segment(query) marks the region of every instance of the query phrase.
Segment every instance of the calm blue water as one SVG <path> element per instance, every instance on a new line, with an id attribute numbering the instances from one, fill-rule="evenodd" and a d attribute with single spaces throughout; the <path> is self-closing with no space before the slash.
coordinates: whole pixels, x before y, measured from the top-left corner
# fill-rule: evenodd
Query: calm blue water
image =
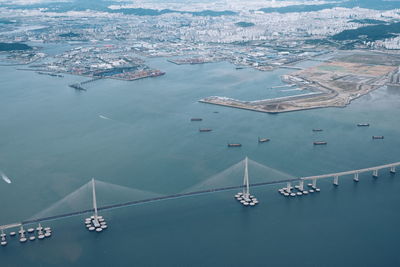
<path id="1" fill-rule="evenodd" d="M 76 92 L 66 85 L 86 78 L 73 76 L 58 78 L 16 70 L 12 67 L 0 67 L 0 168 L 14 182 L 9 185 L 0 181 L 1 224 L 16 222 L 30 217 L 80 187 L 92 178 L 129 187 L 165 194 L 180 192 L 242 160 L 246 155 L 261 163 L 297 176 L 312 175 L 360 168 L 400 161 L 399 146 L 400 92 L 389 91 L 383 88 L 355 101 L 347 108 L 331 108 L 272 115 L 197 103 L 199 99 L 213 94 L 248 100 L 276 97 L 297 93 L 268 88 L 281 84 L 278 76 L 289 71 L 259 72 L 251 69 L 235 70 L 234 66 L 224 62 L 203 65 L 179 66 L 169 63 L 164 59 L 150 59 L 149 64 L 167 72 L 165 76 L 131 82 L 104 80 L 88 84 L 88 92 Z M 159 202 L 104 212 L 110 229 L 100 234 L 86 232 L 81 216 L 46 223 L 55 229 L 52 239 L 22 244 L 11 240 L 8 246 L 0 249 L 1 266 L 88 266 L 239 266 L 246 264 L 259 266 L 400 266 L 398 251 L 399 229 L 400 177 L 382 171 L 378 180 L 364 174 L 357 185 L 350 179 L 341 178 L 339 187 L 334 188 L 329 180 L 320 183 L 321 193 L 294 199 L 285 199 L 275 191 L 280 185 L 260 187 L 253 191 L 262 203 L 254 209 L 241 207 L 232 197 L 234 191 Z M 244 146 L 238 149 L 227 149 L 226 142 L 240 142 Z M 318 139 L 328 140 L 328 146 L 314 147 L 312 142 Z M 261 145 L 257 143 L 257 136 L 272 138 L 270 142 Z M 206 134 L 198 133 L 198 127 L 211 127 L 213 132 Z M 360 122 L 370 122 L 371 128 L 361 128 L 354 126 Z M 190 117 L 203 117 L 202 123 L 190 123 Z M 371 135 L 385 135 L 385 140 L 372 140 Z M 311 128 L 324 128 L 323 133 L 312 133 Z M 110 120 L 102 119 L 98 115 L 107 116 Z"/>

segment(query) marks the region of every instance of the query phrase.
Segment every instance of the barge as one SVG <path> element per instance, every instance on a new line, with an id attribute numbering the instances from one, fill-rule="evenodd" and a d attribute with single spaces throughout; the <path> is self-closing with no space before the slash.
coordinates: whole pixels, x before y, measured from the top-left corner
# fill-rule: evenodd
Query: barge
<path id="1" fill-rule="evenodd" d="M 313 142 L 313 145 L 325 145 L 328 143 L 325 141 L 317 141 Z"/>
<path id="2" fill-rule="evenodd" d="M 243 146 L 239 143 L 228 143 L 228 147 L 240 147 Z"/>

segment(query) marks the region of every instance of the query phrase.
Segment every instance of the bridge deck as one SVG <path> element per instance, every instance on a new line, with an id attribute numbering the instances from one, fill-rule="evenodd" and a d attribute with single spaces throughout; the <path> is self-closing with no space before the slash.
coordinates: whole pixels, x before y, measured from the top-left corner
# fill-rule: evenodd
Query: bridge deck
<path id="1" fill-rule="evenodd" d="M 12 224 L 2 225 L 0 226 L 0 230 L 4 230 L 10 228 L 20 227 L 22 224 L 20 223 L 14 223 Z"/>
<path id="2" fill-rule="evenodd" d="M 372 167 L 362 169 L 347 171 L 335 173 L 320 175 L 306 177 L 300 178 L 303 180 L 308 180 L 319 179 L 337 176 L 351 175 L 352 174 L 367 172 L 388 168 L 400 166 L 400 162 L 395 162 L 397 163 L 394 163 L 383 165 Z"/>
<path id="3" fill-rule="evenodd" d="M 173 199 L 209 193 L 219 192 L 226 191 L 243 188 L 243 184 L 238 186 L 234 186 L 210 189 L 206 190 L 185 193 L 181 193 L 170 195 L 153 198 L 146 199 L 133 201 L 111 205 L 108 206 L 98 207 L 98 210 L 109 210 L 117 208 L 125 207 L 147 203 L 164 200 Z M 400 166 L 400 162 L 394 163 L 367 168 L 355 170 L 348 171 L 307 177 L 273 181 L 251 184 L 250 185 L 251 187 L 255 187 L 276 184 L 306 180 L 320 179 L 324 178 L 354 174 L 394 167 Z M 87 213 L 94 212 L 94 209 L 88 209 L 79 211 L 56 215 L 47 217 L 31 219 L 16 223 L 4 225 L 0 225 L 0 230 L 18 227 L 24 224 L 28 224 L 47 221 L 75 216 Z"/>

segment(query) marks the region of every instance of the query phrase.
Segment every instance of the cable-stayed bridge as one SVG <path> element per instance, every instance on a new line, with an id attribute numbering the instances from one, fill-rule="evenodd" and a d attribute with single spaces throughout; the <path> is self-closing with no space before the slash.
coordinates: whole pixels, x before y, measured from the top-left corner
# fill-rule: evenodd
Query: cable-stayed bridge
<path id="1" fill-rule="evenodd" d="M 3 231 L 10 228 L 21 227 L 28 224 L 43 222 L 58 219 L 90 213 L 95 215 L 91 217 L 98 217 L 97 212 L 107 210 L 160 201 L 204 194 L 235 190 L 236 189 L 244 189 L 243 191 L 246 195 L 250 195 L 250 188 L 276 184 L 287 183 L 287 187 L 283 189 L 289 191 L 293 188 L 291 183 L 298 182 L 296 188 L 303 192 L 304 188 L 304 181 L 312 181 L 312 186 L 316 187 L 317 180 L 331 178 L 333 179 L 333 184 L 337 186 L 338 185 L 339 177 L 352 175 L 355 182 L 359 182 L 359 174 L 371 172 L 373 177 L 378 177 L 378 172 L 381 170 L 388 169 L 393 175 L 396 171 L 396 167 L 400 166 L 400 162 L 399 162 L 361 169 L 304 177 L 297 178 L 292 176 L 275 170 L 275 175 L 280 175 L 279 179 L 270 179 L 263 181 L 252 183 L 250 181 L 247 168 L 247 157 L 246 159 L 232 166 L 237 169 L 244 168 L 244 175 L 243 184 L 212 187 L 200 190 L 195 190 L 188 192 L 174 194 L 170 195 L 158 196 L 113 204 L 109 205 L 97 206 L 96 193 L 96 189 L 95 184 L 104 182 L 93 180 L 85 185 L 91 185 L 93 207 L 85 209 L 69 212 L 47 216 L 37 217 L 31 218 L 20 222 L 3 225 L 0 225 L 0 230 Z M 270 168 L 251 160 L 249 162 L 256 165 L 262 165 L 261 167 Z M 214 176 L 209 180 L 218 180 Z M 208 184 L 203 182 L 202 184 Z M 212 183 L 207 185 L 212 185 Z"/>

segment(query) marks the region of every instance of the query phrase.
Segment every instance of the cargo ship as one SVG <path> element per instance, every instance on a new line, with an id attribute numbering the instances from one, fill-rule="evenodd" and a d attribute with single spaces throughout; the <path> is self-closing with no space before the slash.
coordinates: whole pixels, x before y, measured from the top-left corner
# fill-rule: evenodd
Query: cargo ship
<path id="1" fill-rule="evenodd" d="M 325 145 L 328 143 L 325 141 L 316 141 L 312 143 L 315 145 Z"/>
<path id="2" fill-rule="evenodd" d="M 210 132 L 213 130 L 209 128 L 201 128 L 200 127 L 199 132 Z"/>
<path id="3" fill-rule="evenodd" d="M 191 118 L 191 121 L 202 121 L 202 118 Z"/>
<path id="4" fill-rule="evenodd" d="M 261 143 L 267 142 L 271 140 L 267 138 L 262 138 L 258 137 L 258 142 Z"/>
<path id="5" fill-rule="evenodd" d="M 239 143 L 228 143 L 228 147 L 240 147 L 243 146 Z"/>
<path id="6" fill-rule="evenodd" d="M 312 129 L 313 132 L 319 132 L 323 131 L 323 129 Z"/>
<path id="7" fill-rule="evenodd" d="M 384 139 L 384 136 L 372 136 L 372 139 Z"/>
<path id="8" fill-rule="evenodd" d="M 358 123 L 357 126 L 360 127 L 367 127 L 371 125 L 368 123 Z"/>

